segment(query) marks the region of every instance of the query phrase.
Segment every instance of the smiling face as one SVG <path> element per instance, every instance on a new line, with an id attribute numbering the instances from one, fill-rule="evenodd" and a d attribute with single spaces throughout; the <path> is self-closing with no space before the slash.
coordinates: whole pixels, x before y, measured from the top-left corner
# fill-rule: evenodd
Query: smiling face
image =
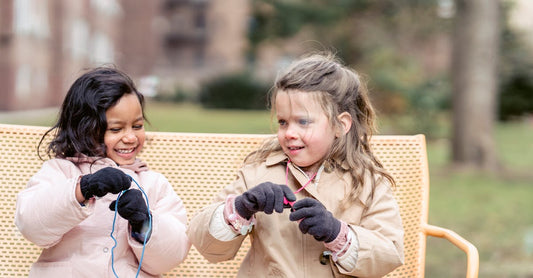
<path id="1" fill-rule="evenodd" d="M 104 141 L 106 148 L 106 156 L 120 165 L 132 164 L 143 146 L 145 140 L 144 119 L 140 102 L 135 94 L 125 94 L 117 103 L 106 111 L 107 127 L 104 137 Z"/>
<path id="2" fill-rule="evenodd" d="M 335 139 L 335 132 L 328 119 L 324 111 L 312 93 L 296 91 L 292 91 L 288 93 L 284 91 L 279 91 L 276 96 L 275 103 L 275 110 L 279 126 L 277 136 L 280 144 L 283 150 L 289 157 L 291 162 L 309 172 L 316 172 L 325 157 L 329 151 Z"/>

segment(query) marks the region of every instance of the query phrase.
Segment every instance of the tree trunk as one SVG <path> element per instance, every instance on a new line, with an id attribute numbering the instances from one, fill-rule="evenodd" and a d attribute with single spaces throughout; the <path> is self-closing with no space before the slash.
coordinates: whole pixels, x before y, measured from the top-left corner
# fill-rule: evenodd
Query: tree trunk
<path id="1" fill-rule="evenodd" d="M 493 133 L 493 128 L 496 116 L 496 101 L 497 97 L 500 26 L 500 0 L 456 0 L 456 11 L 452 68 L 453 90 L 453 136 L 452 140 L 453 154 L 453 163 L 458 166 L 472 166 L 492 170 L 496 169 L 498 165 Z"/>

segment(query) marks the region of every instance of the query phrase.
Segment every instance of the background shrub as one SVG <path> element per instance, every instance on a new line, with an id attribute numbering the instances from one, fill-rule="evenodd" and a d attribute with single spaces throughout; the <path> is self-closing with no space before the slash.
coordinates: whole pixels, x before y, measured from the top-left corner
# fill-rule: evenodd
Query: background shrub
<path id="1" fill-rule="evenodd" d="M 249 74 L 245 73 L 237 73 L 218 77 L 205 82 L 201 88 L 199 95 L 199 100 L 202 106 L 206 108 L 229 109 L 266 109 L 266 98 L 269 88 L 268 86 L 258 81 Z"/>

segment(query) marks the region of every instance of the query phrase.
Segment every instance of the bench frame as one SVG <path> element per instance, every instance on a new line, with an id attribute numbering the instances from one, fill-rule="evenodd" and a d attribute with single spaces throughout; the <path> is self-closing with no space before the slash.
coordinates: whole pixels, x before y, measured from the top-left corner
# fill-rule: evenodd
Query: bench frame
<path id="1" fill-rule="evenodd" d="M 222 188 L 234 180 L 236 171 L 241 165 L 244 157 L 260 145 L 268 135 L 246 134 L 212 134 L 165 132 L 147 132 L 147 141 L 140 157 L 147 162 L 150 168 L 165 175 L 185 204 L 189 219 L 197 210 L 211 202 L 213 196 Z M 466 253 L 466 277 L 478 277 L 479 267 L 479 256 L 476 247 L 453 231 L 428 224 L 429 194 L 429 177 L 425 137 L 420 134 L 410 136 L 374 136 L 371 142 L 374 152 L 397 182 L 395 193 L 399 203 L 405 232 L 405 264 L 385 277 L 424 277 L 426 238 L 432 236 L 446 239 Z M 31 265 L 38 257 L 41 250 L 22 236 L 13 223 L 17 193 L 24 189 L 29 178 L 39 170 L 42 164 L 36 153 L 36 147 L 42 135 L 49 128 L 45 127 L 0 124 L 0 264 L 0 277 L 27 276 Z M 168 277 L 234 277 L 250 243 L 246 240 L 234 260 L 216 264 L 209 263 L 192 247 L 187 259 L 178 267 L 163 276 Z"/>

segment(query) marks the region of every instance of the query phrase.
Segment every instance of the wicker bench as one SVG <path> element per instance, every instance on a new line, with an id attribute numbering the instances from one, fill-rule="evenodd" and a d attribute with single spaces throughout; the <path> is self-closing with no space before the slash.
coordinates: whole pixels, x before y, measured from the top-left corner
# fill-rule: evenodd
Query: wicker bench
<path id="1" fill-rule="evenodd" d="M 245 155 L 259 146 L 267 135 L 177 133 L 161 132 L 147 132 L 147 141 L 141 156 L 153 170 L 160 172 L 166 176 L 186 205 L 190 219 L 194 212 L 210 202 L 214 194 L 235 178 L 235 170 L 240 166 Z M 405 230 L 405 264 L 386 277 L 424 277 L 426 239 L 427 235 L 445 238 L 466 253 L 466 277 L 478 277 L 479 261 L 477 249 L 470 243 L 452 231 L 428 224 L 429 179 L 425 139 L 423 135 L 413 136 L 375 136 L 372 141 L 374 151 L 397 181 L 396 194 L 400 205 L 402 219 Z M 24 189 L 29 178 L 39 170 L 42 164 L 36 154 L 36 145 L 47 128 L 43 127 L 0 124 L 0 277 L 26 277 L 30 267 L 42 250 L 26 240 L 18 231 L 13 222 L 17 193 Z M 247 241 L 234 260 L 222 263 L 212 264 L 206 261 L 193 247 L 184 263 L 164 276 L 167 277 L 234 277 L 249 245 Z"/>

